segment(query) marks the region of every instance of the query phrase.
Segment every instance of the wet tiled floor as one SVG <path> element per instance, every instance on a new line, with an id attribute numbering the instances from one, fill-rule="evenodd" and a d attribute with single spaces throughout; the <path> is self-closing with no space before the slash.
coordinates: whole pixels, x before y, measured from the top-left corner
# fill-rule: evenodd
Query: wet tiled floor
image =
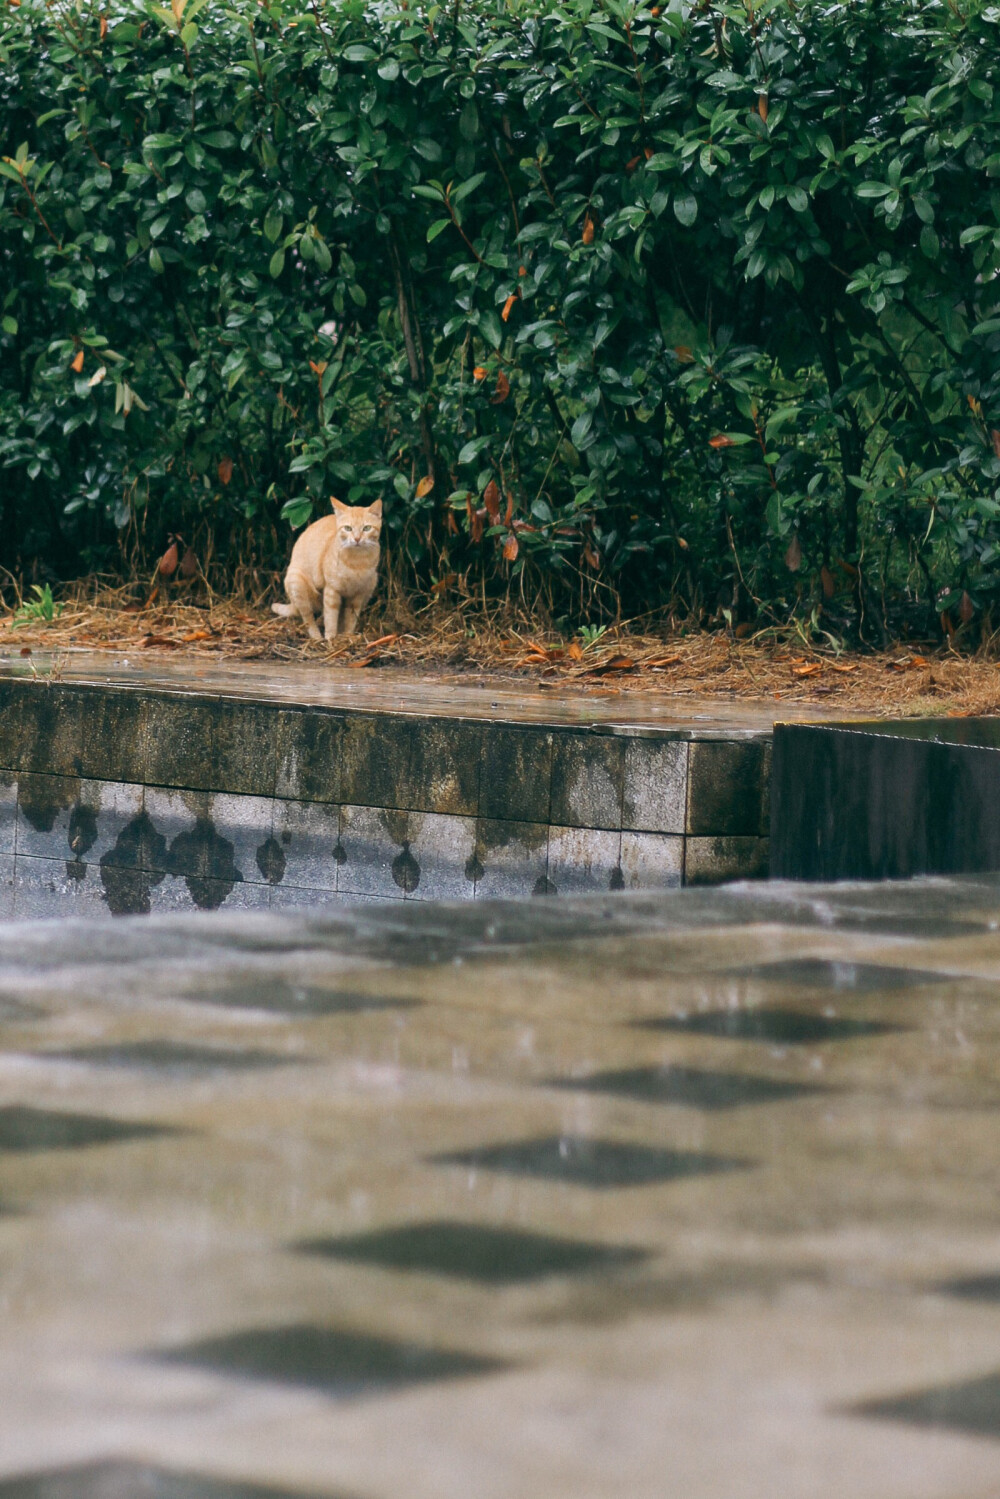
<path id="1" fill-rule="evenodd" d="M 994 1499 L 1000 1489 L 1000 879 L 873 887 L 756 887 L 504 904 L 347 906 L 308 915 L 244 913 L 0 925 L 0 1499 L 762 1499 Z"/>

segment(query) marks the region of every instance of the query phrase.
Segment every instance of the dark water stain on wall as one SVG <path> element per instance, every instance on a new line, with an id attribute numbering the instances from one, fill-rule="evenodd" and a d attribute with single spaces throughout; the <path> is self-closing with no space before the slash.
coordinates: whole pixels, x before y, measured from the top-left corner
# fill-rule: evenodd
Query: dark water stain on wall
<path id="1" fill-rule="evenodd" d="M 86 804 L 78 803 L 71 812 L 68 831 L 68 843 L 74 857 L 66 862 L 66 873 L 68 878 L 80 881 L 86 878 L 87 866 L 83 856 L 96 844 L 98 833 L 96 810 Z"/>
<path id="2" fill-rule="evenodd" d="M 151 889 L 162 882 L 167 854 L 166 841 L 156 829 L 148 815 L 143 811 L 130 821 L 120 833 L 114 846 L 101 857 L 99 867 L 107 904 L 113 915 L 149 914 Z"/>
<path id="3" fill-rule="evenodd" d="M 234 862 L 235 846 L 219 834 L 208 817 L 199 815 L 193 828 L 178 835 L 171 844 L 167 861 L 168 871 L 178 877 L 183 877 L 193 901 L 199 909 L 210 910 L 219 908 L 232 892 L 235 884 L 243 881 L 243 875 Z"/>
<path id="4" fill-rule="evenodd" d="M 256 851 L 256 864 L 262 876 L 271 885 L 279 884 L 283 880 L 287 865 L 286 857 L 280 843 L 272 835 Z"/>
<path id="5" fill-rule="evenodd" d="M 419 885 L 421 870 L 418 862 L 411 852 L 409 841 L 404 841 L 401 853 L 393 860 L 391 868 L 393 880 L 398 887 L 408 894 L 414 892 Z"/>
<path id="6" fill-rule="evenodd" d="M 79 800 L 80 785 L 79 778 L 27 773 L 20 776 L 18 782 L 18 807 L 20 812 L 35 831 L 41 833 L 51 832 L 59 813 Z"/>

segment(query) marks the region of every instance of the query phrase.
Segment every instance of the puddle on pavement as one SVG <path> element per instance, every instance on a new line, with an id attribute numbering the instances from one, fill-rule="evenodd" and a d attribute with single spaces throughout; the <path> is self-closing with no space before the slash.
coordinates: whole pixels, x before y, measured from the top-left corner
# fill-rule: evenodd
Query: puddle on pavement
<path id="1" fill-rule="evenodd" d="M 0 928 L 0 1288 L 0 1499 L 462 1499 L 487 1491 L 498 1499 L 656 1499 L 778 1494 L 787 1499 L 905 1499 L 918 1490 L 945 1499 L 993 1492 L 1000 1446 L 1000 1267 L 996 1247 L 996 1107 L 1000 1090 L 1000 886 L 989 880 L 882 888 L 732 890 L 500 907 L 345 908 L 334 915 L 212 915 Z"/>

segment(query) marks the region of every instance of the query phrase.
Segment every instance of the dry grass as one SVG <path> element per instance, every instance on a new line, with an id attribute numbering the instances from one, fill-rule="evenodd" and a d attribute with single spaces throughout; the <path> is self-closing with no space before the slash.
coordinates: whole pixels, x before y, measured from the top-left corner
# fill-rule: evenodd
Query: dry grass
<path id="1" fill-rule="evenodd" d="M 177 656 L 184 652 L 202 659 L 308 663 L 365 669 L 417 668 L 548 686 L 573 682 L 581 692 L 653 693 L 665 697 L 694 695 L 762 702 L 809 703 L 848 715 L 975 715 L 1000 713 L 1000 664 L 984 655 L 963 655 L 950 648 L 919 654 L 904 647 L 883 654 L 835 654 L 770 636 L 737 641 L 724 634 L 648 635 L 624 628 L 610 630 L 590 647 L 532 629 L 527 623 L 487 617 L 442 601 L 414 611 L 397 602 L 390 611 L 368 615 L 364 635 L 329 644 L 309 641 L 301 624 L 272 615 L 269 606 L 176 591 L 173 597 L 137 603 L 134 588 L 114 588 L 90 581 L 67 592 L 55 621 L 17 621 L 12 610 L 0 618 L 0 650 L 9 653 L 79 649 Z"/>

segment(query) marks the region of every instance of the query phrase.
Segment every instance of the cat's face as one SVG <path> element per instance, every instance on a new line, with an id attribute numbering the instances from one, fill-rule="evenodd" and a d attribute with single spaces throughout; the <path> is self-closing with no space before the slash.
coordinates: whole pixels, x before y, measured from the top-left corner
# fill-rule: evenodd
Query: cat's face
<path id="1" fill-rule="evenodd" d="M 377 550 L 382 522 L 382 500 L 378 500 L 368 507 L 350 507 L 333 498 L 332 503 L 337 520 L 336 543 L 339 549 L 366 548 Z"/>

